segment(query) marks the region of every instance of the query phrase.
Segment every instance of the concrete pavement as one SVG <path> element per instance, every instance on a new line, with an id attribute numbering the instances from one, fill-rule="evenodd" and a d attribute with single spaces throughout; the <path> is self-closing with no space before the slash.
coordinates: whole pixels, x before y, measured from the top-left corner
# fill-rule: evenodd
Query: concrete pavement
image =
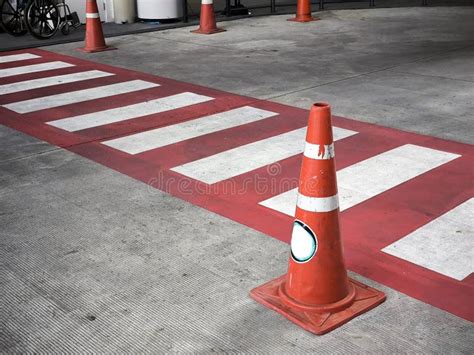
<path id="1" fill-rule="evenodd" d="M 273 352 L 286 353 L 312 352 L 387 353 L 415 352 L 432 353 L 472 353 L 474 341 L 471 323 L 356 275 L 350 275 L 388 293 L 387 302 L 326 336 L 314 337 L 249 299 L 248 290 L 286 271 L 288 245 L 222 217 L 177 199 L 100 165 L 2 126 L 0 193 L 1 200 L 2 320 L 1 346 L 4 352 Z M 121 51 L 96 54 L 88 59 L 306 108 L 313 101 L 330 100 L 336 114 L 472 144 L 473 120 L 471 111 L 474 100 L 472 8 L 328 11 L 322 21 L 306 25 L 288 23 L 281 17 L 251 19 L 226 23 L 227 33 L 203 38 L 189 34 L 186 29 L 160 33 L 120 37 L 110 41 Z M 53 51 L 81 57 L 72 44 L 47 48 Z"/>

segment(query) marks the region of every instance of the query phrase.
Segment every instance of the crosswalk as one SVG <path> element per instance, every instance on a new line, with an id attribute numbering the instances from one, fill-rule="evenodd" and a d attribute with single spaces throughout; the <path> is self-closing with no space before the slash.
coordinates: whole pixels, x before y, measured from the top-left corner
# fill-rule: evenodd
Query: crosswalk
<path id="1" fill-rule="evenodd" d="M 233 177 L 302 153 L 304 149 L 304 144 L 306 132 L 306 127 L 298 129 L 236 148 L 176 167 L 172 170 L 197 180 L 210 184 L 229 179 Z M 356 134 L 355 132 L 336 127 L 334 130 L 334 139 L 337 140 Z"/>
<path id="2" fill-rule="evenodd" d="M 5 108 L 21 114 L 73 104 L 75 104 L 97 99 L 113 96 L 126 93 L 134 92 L 159 86 L 159 84 L 152 83 L 140 80 L 133 80 L 99 87 L 64 93 L 27 100 L 4 105 Z"/>
<path id="3" fill-rule="evenodd" d="M 107 110 L 62 119 L 49 122 L 48 124 L 67 131 L 72 132 L 118 122 L 129 120 L 134 118 L 141 117 L 181 108 L 187 106 L 212 100 L 212 98 L 206 96 L 189 93 L 182 93 L 163 98 L 142 102 L 135 104 Z M 114 146 L 114 141 L 104 143 L 110 146 Z M 120 143 L 116 149 L 120 149 Z M 127 151 L 124 148 L 120 150 Z"/>
<path id="4" fill-rule="evenodd" d="M 287 226 L 295 212 L 297 188 L 287 181 L 297 181 L 305 141 L 307 113 L 287 106 L 263 101 L 246 99 L 233 95 L 137 73 L 127 74 L 124 70 L 68 58 L 42 51 L 0 55 L 0 122 L 32 134 L 53 144 L 70 140 L 84 144 L 67 148 L 147 183 L 155 178 L 158 167 L 166 191 L 285 241 Z M 351 226 L 351 235 L 360 235 L 356 241 L 348 240 L 349 266 L 360 273 L 367 272 L 372 278 L 382 275 L 368 264 L 361 266 L 358 258 L 351 264 L 351 257 L 362 249 L 378 267 L 384 262 L 401 263 L 406 268 L 417 267 L 416 272 L 427 276 L 430 271 L 449 277 L 440 284 L 456 287 L 449 280 L 463 281 L 472 273 L 472 266 L 449 265 L 451 258 L 443 257 L 433 264 L 418 249 L 436 253 L 436 243 L 442 243 L 445 249 L 459 250 L 432 230 L 444 225 L 444 216 L 461 215 L 473 203 L 464 204 L 473 188 L 465 172 L 473 158 L 470 147 L 416 137 L 402 139 L 388 131 L 381 132 L 365 124 L 335 118 L 333 132 L 336 148 L 336 162 L 342 165 L 337 174 L 342 223 Z M 372 220 L 396 226 L 382 237 L 368 221 Z M 432 296 L 427 297 L 431 303 L 462 315 L 453 304 Z M 473 239 L 456 234 L 451 240 L 462 239 L 462 250 L 474 250 Z M 472 232 L 472 221 L 456 217 L 451 224 Z M 387 281 L 385 276 L 378 279 L 410 293 L 402 283 Z M 402 280 L 407 275 L 388 267 L 386 272 L 395 273 L 394 280 Z M 190 182 L 187 192 L 180 190 L 180 178 Z M 235 189 L 223 190 L 222 185 L 239 185 L 239 194 Z M 459 252 L 464 260 L 473 259 L 471 253 Z M 270 187 L 262 192 L 255 179 Z M 203 185 L 216 187 L 212 189 L 200 189 Z"/>
<path id="5" fill-rule="evenodd" d="M 49 62 L 24 66 L 0 69 L 0 78 L 4 78 L 18 75 L 34 73 L 38 72 L 58 69 L 71 67 L 75 65 L 65 62 L 61 61 L 52 61 L 54 62 Z"/>
<path id="6" fill-rule="evenodd" d="M 0 56 L 0 64 L 5 63 L 22 61 L 23 60 L 33 59 L 40 58 L 40 56 L 34 54 L 28 53 L 24 53 L 22 54 L 8 55 Z"/>
<path id="7" fill-rule="evenodd" d="M 41 88 L 62 84 L 71 83 L 105 77 L 113 75 L 114 74 L 96 70 L 89 70 L 91 71 L 77 72 L 79 73 L 66 74 L 55 76 L 42 78 L 16 82 L 12 84 L 6 84 L 0 86 L 0 95 L 10 94 L 13 93 Z"/>
<path id="8" fill-rule="evenodd" d="M 236 109 L 199 118 L 181 123 L 176 124 L 115 139 L 104 142 L 104 144 L 130 154 L 136 154 L 151 150 L 182 141 L 214 132 L 257 121 L 277 115 L 276 113 L 263 110 L 256 108 L 245 106 Z M 185 100 L 189 103 L 189 99 Z"/>
<path id="9" fill-rule="evenodd" d="M 340 204 L 340 210 L 343 211 L 384 192 L 441 165 L 459 157 L 459 155 L 408 144 L 383 153 L 338 171 L 337 176 Z M 297 189 L 293 189 L 261 202 L 260 204 L 267 207 L 294 217 L 296 207 Z"/>
<path id="10" fill-rule="evenodd" d="M 443 215 L 398 241 L 384 248 L 382 251 L 395 256 L 430 269 L 457 280 L 461 281 L 474 272 L 474 250 L 472 247 L 473 230 L 470 222 L 474 220 L 474 197 L 465 202 Z"/>

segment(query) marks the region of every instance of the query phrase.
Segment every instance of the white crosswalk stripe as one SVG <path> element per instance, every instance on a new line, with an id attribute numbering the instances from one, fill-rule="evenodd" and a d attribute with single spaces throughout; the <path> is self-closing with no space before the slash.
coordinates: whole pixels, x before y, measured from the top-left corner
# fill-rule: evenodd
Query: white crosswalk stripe
<path id="1" fill-rule="evenodd" d="M 360 203 L 422 174 L 439 166 L 459 157 L 459 155 L 408 144 L 383 153 L 348 167 L 337 172 L 337 178 L 341 211 L 352 207 Z M 259 204 L 294 217 L 296 207 L 297 189 L 293 189 L 261 202 Z"/>
<path id="2" fill-rule="evenodd" d="M 0 56 L 0 64 L 3 63 L 15 62 L 24 60 L 40 58 L 40 56 L 34 54 L 26 53 L 21 53 L 23 54 L 8 55 L 4 56 Z"/>
<path id="3" fill-rule="evenodd" d="M 127 120 L 139 117 L 155 114 L 180 108 L 191 105 L 213 100 L 214 99 L 210 97 L 187 92 L 179 94 L 139 103 L 131 105 L 83 115 L 71 117 L 59 120 L 48 122 L 48 124 L 67 131 L 76 131 Z"/>
<path id="4" fill-rule="evenodd" d="M 275 136 L 239 147 L 214 155 L 173 168 L 172 170 L 181 174 L 206 183 L 211 184 L 239 175 L 264 166 L 285 159 L 303 152 L 305 144 L 306 126 L 299 129 Z M 333 132 L 334 136 L 334 140 L 342 139 L 356 134 L 356 132 L 340 128 L 334 127 Z"/>
<path id="5" fill-rule="evenodd" d="M 114 75 L 113 73 L 109 73 L 97 70 L 92 70 L 83 72 L 68 74 L 61 75 L 29 80 L 8 84 L 0 85 L 0 95 L 10 94 L 23 91 L 41 88 L 56 85 L 75 82 L 82 81 L 104 77 Z"/>
<path id="6" fill-rule="evenodd" d="M 54 61 L 52 62 L 43 63 L 37 64 L 24 66 L 0 69 L 0 78 L 10 77 L 13 76 L 38 72 L 57 69 L 65 68 L 75 66 L 72 64 L 60 61 Z"/>
<path id="7" fill-rule="evenodd" d="M 135 80 L 131 81 L 123 82 L 98 87 L 48 96 L 3 105 L 3 107 L 22 114 L 66 105 L 70 104 L 79 103 L 91 100 L 113 96 L 121 94 L 133 92 L 160 86 L 159 84 L 149 82 L 141 80 Z"/>
<path id="8" fill-rule="evenodd" d="M 461 281 L 474 272 L 474 232 L 473 228 L 474 214 L 474 197 L 467 201 L 394 243 L 381 250 L 386 253 L 408 261 L 455 279 Z"/>
<path id="9" fill-rule="evenodd" d="M 104 142 L 106 145 L 131 154 L 135 154 L 154 149 L 192 138 L 218 131 L 253 122 L 278 115 L 276 113 L 252 107 L 246 106 L 243 107 L 192 120 L 177 124 L 156 129 Z"/>

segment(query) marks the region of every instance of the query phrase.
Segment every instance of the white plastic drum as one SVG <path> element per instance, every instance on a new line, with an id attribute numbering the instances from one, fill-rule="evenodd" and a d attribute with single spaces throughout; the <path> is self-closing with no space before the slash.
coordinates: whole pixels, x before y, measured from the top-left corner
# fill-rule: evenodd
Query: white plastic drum
<path id="1" fill-rule="evenodd" d="M 183 13 L 183 0 L 137 0 L 137 5 L 138 17 L 141 19 L 173 19 L 182 17 Z"/>
<path id="2" fill-rule="evenodd" d="M 135 4 L 135 0 L 114 0 L 113 4 L 114 8 L 114 20 L 116 24 L 120 24 L 133 23 L 135 22 L 136 14 Z"/>

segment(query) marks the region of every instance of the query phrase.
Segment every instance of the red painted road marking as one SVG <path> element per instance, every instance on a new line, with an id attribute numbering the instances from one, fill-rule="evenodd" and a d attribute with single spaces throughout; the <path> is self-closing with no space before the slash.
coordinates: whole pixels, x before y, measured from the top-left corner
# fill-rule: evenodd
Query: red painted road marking
<path id="1" fill-rule="evenodd" d="M 0 123 L 67 149 L 195 204 L 249 226 L 288 243 L 293 218 L 257 204 L 262 201 L 296 187 L 302 153 L 211 185 L 185 177 L 169 169 L 174 167 L 306 126 L 308 111 L 279 104 L 236 95 L 150 75 L 81 60 L 40 50 L 29 50 L 6 53 L 2 55 L 26 53 L 37 54 L 40 58 L 28 59 L 16 64 L 11 62 L 0 64 L 1 69 L 58 61 L 75 64 L 71 67 L 0 78 L 0 85 L 22 81 L 91 70 L 101 70 L 115 75 L 101 78 L 34 89 L 0 96 Z M 426 302 L 474 322 L 474 311 L 471 306 L 474 295 L 474 278 L 472 274 L 460 281 L 380 251 L 473 197 L 474 150 L 472 146 L 390 129 L 334 116 L 334 126 L 358 132 L 336 143 L 336 163 L 339 170 L 406 144 L 416 145 L 456 154 L 461 156 L 371 198 L 342 212 L 341 219 L 346 258 L 349 269 Z M 199 136 L 170 145 L 133 155 L 108 147 L 101 142 L 230 110 L 243 106 L 248 106 L 279 113 L 275 116 Z M 173 110 L 74 132 L 68 132 L 47 124 L 51 121 L 125 106 L 186 92 L 210 97 L 214 100 Z M 11 111 L 1 105 L 93 87 L 99 88 L 103 86 L 132 80 L 140 80 L 161 85 L 154 88 L 23 114 Z"/>

